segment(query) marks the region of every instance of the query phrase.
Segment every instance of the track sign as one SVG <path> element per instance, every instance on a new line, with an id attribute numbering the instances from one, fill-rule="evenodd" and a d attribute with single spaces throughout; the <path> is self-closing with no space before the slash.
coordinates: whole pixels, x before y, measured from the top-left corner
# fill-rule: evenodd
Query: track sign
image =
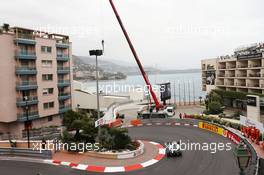
<path id="1" fill-rule="evenodd" d="M 95 127 L 101 126 L 105 124 L 105 122 L 104 118 L 102 118 L 98 119 L 95 123 Z"/>

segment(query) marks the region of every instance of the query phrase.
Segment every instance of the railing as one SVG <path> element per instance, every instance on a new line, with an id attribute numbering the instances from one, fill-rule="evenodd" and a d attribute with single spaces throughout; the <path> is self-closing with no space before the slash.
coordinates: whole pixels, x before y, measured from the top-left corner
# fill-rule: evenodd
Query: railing
<path id="1" fill-rule="evenodd" d="M 245 82 L 244 84 L 238 84 L 235 86 L 246 86 Z"/>
<path id="2" fill-rule="evenodd" d="M 68 96 L 72 94 L 69 93 L 59 93 L 59 96 Z"/>
<path id="3" fill-rule="evenodd" d="M 27 39 L 31 40 L 35 40 L 35 36 L 32 34 L 27 34 L 17 33 L 16 37 L 17 36 L 16 38 Z"/>
<path id="4" fill-rule="evenodd" d="M 260 77 L 262 75 L 258 74 L 249 74 L 249 77 Z"/>
<path id="5" fill-rule="evenodd" d="M 58 80 L 58 83 L 61 84 L 69 84 L 70 82 L 70 80 Z"/>
<path id="6" fill-rule="evenodd" d="M 36 96 L 31 96 L 27 97 L 29 99 L 25 100 L 25 98 L 21 97 L 17 98 L 17 102 L 26 102 L 24 103 L 32 101 L 37 101 L 38 99 L 38 97 Z"/>
<path id="7" fill-rule="evenodd" d="M 18 156 L 29 157 L 36 158 L 47 159 L 51 159 L 52 157 L 52 152 L 48 150 L 44 150 L 41 152 L 38 150 L 27 149 L 21 148 L 0 148 L 0 155 L 11 156 Z"/>
<path id="8" fill-rule="evenodd" d="M 32 86 L 37 85 L 37 82 L 33 81 L 23 81 L 21 82 L 17 82 L 16 85 L 19 86 L 31 86 L 34 85 Z"/>
<path id="9" fill-rule="evenodd" d="M 69 57 L 69 55 L 65 54 L 57 54 L 57 58 L 62 58 Z"/>
<path id="10" fill-rule="evenodd" d="M 247 87 L 260 87 L 260 85 L 258 84 L 247 84 Z"/>
<path id="11" fill-rule="evenodd" d="M 34 57 L 36 56 L 36 53 L 35 52 L 21 51 L 16 51 L 15 54 L 17 56 L 21 56 Z"/>
<path id="12" fill-rule="evenodd" d="M 16 70 L 36 70 L 36 67 L 34 66 L 16 66 Z"/>
<path id="13" fill-rule="evenodd" d="M 57 67 L 57 70 L 60 71 L 70 71 L 70 67 Z"/>
<path id="14" fill-rule="evenodd" d="M 56 43 L 59 44 L 69 44 L 69 41 L 67 40 L 56 40 Z"/>
<path id="15" fill-rule="evenodd" d="M 29 111 L 28 113 L 26 112 L 18 113 L 17 116 L 18 120 L 25 121 L 26 121 L 28 116 L 29 120 L 35 118 L 37 118 L 39 114 L 38 111 Z"/>
<path id="16" fill-rule="evenodd" d="M 223 74 L 218 74 L 218 77 L 225 77 L 225 75 Z"/>
<path id="17" fill-rule="evenodd" d="M 247 77 L 247 75 L 245 74 L 237 74 L 237 77 Z"/>

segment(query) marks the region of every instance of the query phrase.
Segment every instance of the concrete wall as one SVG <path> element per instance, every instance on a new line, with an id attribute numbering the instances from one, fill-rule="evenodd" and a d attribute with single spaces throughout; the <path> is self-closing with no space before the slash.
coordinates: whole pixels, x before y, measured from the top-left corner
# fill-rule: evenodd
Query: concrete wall
<path id="1" fill-rule="evenodd" d="M 14 55 L 15 51 L 14 40 L 14 35 L 8 34 L 3 34 L 1 35 L 0 36 L 0 62 L 1 60 L 0 67 L 0 81 L 1 85 L 0 88 L 0 122 L 10 122 L 15 121 L 17 120 L 16 93 L 16 86 L 15 65 L 15 59 Z"/>
<path id="2" fill-rule="evenodd" d="M 58 112 L 59 107 L 58 100 L 58 91 L 57 84 L 58 80 L 57 75 L 57 70 L 56 49 L 56 42 L 55 40 L 40 38 L 36 38 L 37 43 L 36 46 L 36 52 L 37 56 L 36 65 L 38 73 L 37 72 L 38 93 L 38 101 L 39 99 L 38 107 L 39 115 L 42 117 L 57 114 Z M 51 60 L 52 62 L 52 67 L 50 68 L 42 67 L 42 60 Z M 53 94 L 51 95 L 44 95 L 42 94 L 43 90 L 43 88 L 53 88 L 54 90 Z M 52 53 L 42 53 L 41 50 L 41 46 L 48 46 L 52 47 Z M 42 75 L 45 74 L 53 74 L 53 80 L 51 81 L 43 81 L 42 79 Z M 54 102 L 54 108 L 50 109 L 45 109 L 43 108 L 43 104 L 49 102 Z"/>
<path id="3" fill-rule="evenodd" d="M 96 94 L 91 94 L 83 91 L 77 90 L 75 90 L 74 89 L 72 99 L 73 97 L 73 108 L 76 109 L 78 104 L 79 104 L 81 109 L 97 109 L 97 98 Z M 110 96 L 106 96 L 100 95 L 99 100 L 100 104 L 100 108 L 103 109 L 108 108 L 111 104 L 116 103 L 121 103 L 129 100 L 129 97 Z"/>

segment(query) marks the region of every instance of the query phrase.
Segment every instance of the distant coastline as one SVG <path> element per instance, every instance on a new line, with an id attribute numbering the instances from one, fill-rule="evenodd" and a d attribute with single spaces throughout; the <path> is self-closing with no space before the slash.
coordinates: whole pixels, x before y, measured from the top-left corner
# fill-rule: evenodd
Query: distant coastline
<path id="1" fill-rule="evenodd" d="M 200 73 L 201 71 L 201 69 L 187 69 L 179 70 L 175 69 L 177 70 L 164 70 L 150 71 L 146 73 L 150 75 L 157 74 L 175 74 L 190 73 Z M 140 75 L 142 74 L 139 72 L 129 72 L 131 73 L 126 73 L 127 76 Z"/>

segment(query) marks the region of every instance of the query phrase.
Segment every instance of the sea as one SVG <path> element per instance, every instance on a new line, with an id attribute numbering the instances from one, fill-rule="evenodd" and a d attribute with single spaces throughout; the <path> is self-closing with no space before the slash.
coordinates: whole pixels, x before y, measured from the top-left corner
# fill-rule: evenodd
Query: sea
<path id="1" fill-rule="evenodd" d="M 188 102 L 199 101 L 199 97 L 205 98 L 206 93 L 202 91 L 202 82 L 201 73 L 187 73 L 165 74 L 152 74 L 148 76 L 151 83 L 154 88 L 160 88 L 160 84 L 170 82 L 171 84 L 171 99 L 177 102 L 181 101 L 182 102 Z M 104 92 L 107 92 L 113 94 L 125 94 L 129 89 L 128 87 L 144 87 L 145 83 L 143 77 L 140 75 L 132 75 L 126 77 L 128 78 L 121 80 L 99 80 L 99 89 Z M 84 85 L 89 89 L 95 92 L 96 88 L 96 81 L 83 81 Z"/>

